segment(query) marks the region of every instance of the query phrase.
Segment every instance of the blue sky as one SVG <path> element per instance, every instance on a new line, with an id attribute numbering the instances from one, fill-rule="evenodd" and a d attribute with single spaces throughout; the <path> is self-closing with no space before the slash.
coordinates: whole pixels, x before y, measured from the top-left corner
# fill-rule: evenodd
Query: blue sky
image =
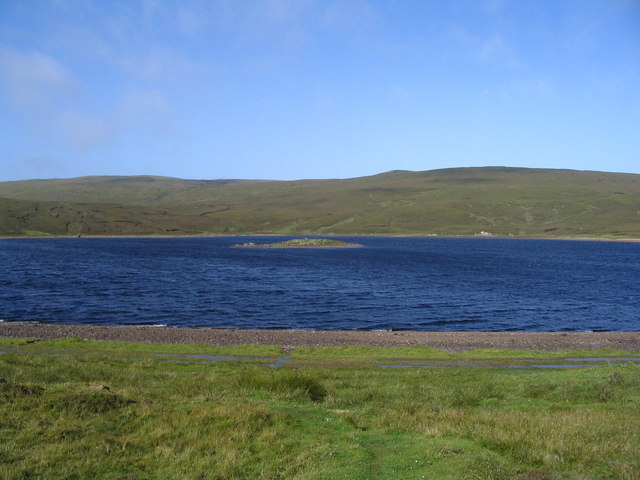
<path id="1" fill-rule="evenodd" d="M 36 1 L 0 0 L 0 180 L 105 175 L 151 174 L 187 178 L 238 178 L 287 179 L 357 177 L 395 169 L 422 170 L 452 167 L 498 165 L 612 171 L 640 173 L 640 0 L 185 0 L 62 0 Z"/>

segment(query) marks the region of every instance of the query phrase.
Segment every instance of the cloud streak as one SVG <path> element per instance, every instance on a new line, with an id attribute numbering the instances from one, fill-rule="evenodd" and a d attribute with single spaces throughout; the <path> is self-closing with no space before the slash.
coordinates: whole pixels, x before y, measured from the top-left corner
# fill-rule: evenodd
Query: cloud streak
<path id="1" fill-rule="evenodd" d="M 10 102 L 17 107 L 39 110 L 52 103 L 59 96 L 68 97 L 75 91 L 76 84 L 71 75 L 61 64 L 51 57 L 37 51 L 22 52 L 2 46 L 0 50 L 0 78 Z"/>
<path id="2" fill-rule="evenodd" d="M 79 111 L 67 111 L 56 114 L 55 119 L 55 128 L 67 144 L 77 150 L 87 150 L 108 144 L 114 137 L 114 129 L 112 125 L 108 125 L 105 119 Z"/>
<path id="3" fill-rule="evenodd" d="M 466 125 L 480 125 L 486 117 L 534 119 L 567 112 L 549 136 L 560 130 L 585 140 L 603 137 L 583 122 L 584 112 L 593 111 L 616 127 L 616 138 L 628 135 L 627 147 L 638 143 L 630 125 L 637 125 L 638 55 L 637 29 L 633 30 L 638 8 L 622 2 L 592 2 L 586 7 L 579 2 L 520 2 L 513 0 L 484 0 L 391 2 L 366 0 L 35 0 L 26 7 L 20 2 L 4 2 L 0 19 L 0 105 L 8 149 L 18 158 L 58 158 L 65 162 L 102 162 L 103 170 L 174 166 L 177 153 L 200 175 L 270 175 L 289 178 L 301 156 L 325 167 L 328 176 L 341 175 L 352 162 L 349 175 L 358 174 L 360 161 L 330 163 L 332 158 L 371 158 L 380 171 L 399 167 L 389 164 L 404 156 L 417 167 L 426 167 L 424 157 L 463 158 L 449 152 L 459 147 L 455 140 Z M 434 125 L 440 134 L 424 139 L 424 125 Z M 630 156 L 621 149 L 613 142 L 611 155 Z M 487 158 L 500 149 L 486 141 Z M 585 141 L 582 156 L 594 154 Z M 277 167 L 260 174 L 265 164 Z M 477 152 L 469 147 L 466 152 L 472 158 Z"/>
<path id="4" fill-rule="evenodd" d="M 23 52 L 3 46 L 0 50 L 0 78 L 5 96 L 15 112 L 40 137 L 51 137 L 55 141 L 60 141 L 75 150 L 85 151 L 111 144 L 121 136 L 137 132 L 145 132 L 157 135 L 169 135 L 175 132 L 171 117 L 172 111 L 169 102 L 161 91 L 150 89 L 138 89 L 133 93 L 129 91 L 117 92 L 102 109 L 97 110 L 90 108 L 98 92 L 94 92 L 60 62 L 51 56 L 37 51 Z"/>

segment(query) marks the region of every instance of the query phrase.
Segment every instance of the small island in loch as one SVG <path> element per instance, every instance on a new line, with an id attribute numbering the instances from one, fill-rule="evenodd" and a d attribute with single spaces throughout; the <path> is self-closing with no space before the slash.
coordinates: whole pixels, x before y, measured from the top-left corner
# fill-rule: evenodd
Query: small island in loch
<path id="1" fill-rule="evenodd" d="M 232 248 L 344 248 L 361 247 L 361 244 L 345 242 L 341 241 L 323 238 L 306 238 L 300 239 L 299 238 L 280 242 L 267 244 L 260 244 L 252 242 L 232 245 Z"/>

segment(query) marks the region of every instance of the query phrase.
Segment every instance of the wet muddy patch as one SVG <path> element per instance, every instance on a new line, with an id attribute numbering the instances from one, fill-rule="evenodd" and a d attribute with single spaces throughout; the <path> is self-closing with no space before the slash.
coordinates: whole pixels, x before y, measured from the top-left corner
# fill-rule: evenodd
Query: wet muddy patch
<path id="1" fill-rule="evenodd" d="M 603 357 L 539 358 L 531 359 L 524 358 L 475 360 L 409 359 L 388 359 L 382 360 L 359 358 L 342 359 L 342 361 L 326 358 L 272 357 L 229 355 L 217 355 L 190 353 L 150 353 L 91 350 L 76 351 L 60 349 L 48 351 L 25 351 L 17 347 L 0 347 L 0 354 L 14 354 L 57 357 L 83 357 L 106 356 L 114 359 L 138 361 L 143 360 L 179 362 L 242 363 L 277 368 L 286 366 L 299 367 L 352 368 L 365 366 L 381 368 L 408 369 L 566 369 L 631 364 L 640 364 L 640 356 L 614 357 Z"/>

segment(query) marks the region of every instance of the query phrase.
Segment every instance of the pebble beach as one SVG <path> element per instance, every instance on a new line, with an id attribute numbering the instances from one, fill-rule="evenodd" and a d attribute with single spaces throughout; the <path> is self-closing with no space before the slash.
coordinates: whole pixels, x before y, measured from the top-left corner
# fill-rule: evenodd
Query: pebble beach
<path id="1" fill-rule="evenodd" d="M 287 350 L 298 347 L 378 346 L 383 347 L 422 346 L 443 349 L 450 352 L 460 352 L 481 348 L 540 350 L 596 349 L 605 348 L 640 352 L 640 332 L 463 332 L 393 331 L 277 330 L 145 327 L 33 324 L 5 322 L 0 324 L 0 337 L 15 337 L 49 339 L 77 337 L 90 340 L 182 344 L 201 344 L 222 346 L 241 345 L 279 345 Z"/>

